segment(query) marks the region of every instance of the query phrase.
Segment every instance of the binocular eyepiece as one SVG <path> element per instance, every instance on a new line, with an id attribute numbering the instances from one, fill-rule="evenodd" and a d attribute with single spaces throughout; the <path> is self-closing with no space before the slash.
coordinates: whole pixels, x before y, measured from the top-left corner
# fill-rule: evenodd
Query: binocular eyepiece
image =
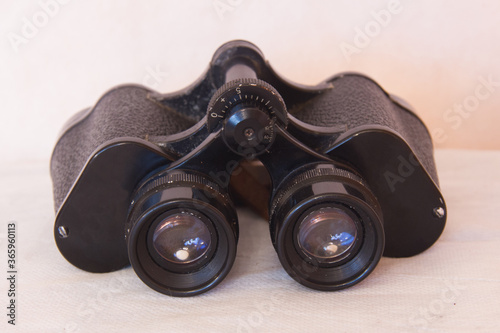
<path id="1" fill-rule="evenodd" d="M 403 102 L 387 94 L 373 81 L 359 74 L 342 74 L 311 88 L 288 82 L 274 72 L 257 47 L 245 41 L 232 41 L 217 50 L 207 71 L 195 84 L 178 93 L 163 95 L 139 86 L 122 86 L 107 93 L 91 109 L 82 111 L 68 123 L 54 150 L 51 167 L 56 212 L 55 235 L 60 252 L 75 266 L 91 272 L 109 272 L 131 264 L 138 276 L 153 289 L 172 296 L 191 296 L 210 290 L 226 277 L 236 257 L 238 234 L 237 214 L 233 201 L 235 195 L 251 206 L 256 195 L 269 218 L 271 239 L 282 265 L 289 275 L 304 286 L 320 290 L 337 290 L 354 285 L 370 274 L 382 256 L 406 257 L 422 252 L 435 242 L 444 228 L 446 207 L 438 188 L 430 138 L 424 125 Z M 247 161 L 256 161 L 267 177 L 252 177 L 242 171 L 242 165 L 255 165 Z M 239 173 L 244 185 L 238 185 L 231 179 Z"/>

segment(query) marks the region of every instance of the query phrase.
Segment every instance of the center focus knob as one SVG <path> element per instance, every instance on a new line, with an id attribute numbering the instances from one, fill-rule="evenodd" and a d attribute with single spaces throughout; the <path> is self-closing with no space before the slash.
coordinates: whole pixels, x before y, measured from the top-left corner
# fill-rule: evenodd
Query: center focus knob
<path id="1" fill-rule="evenodd" d="M 257 155 L 268 149 L 272 143 L 274 138 L 274 119 L 270 118 L 266 112 L 251 106 L 246 106 L 243 104 L 235 107 L 229 116 L 224 122 L 223 138 L 226 143 L 232 150 L 241 155 L 252 157 Z"/>
<path id="2" fill-rule="evenodd" d="M 276 90 L 266 82 L 256 79 L 238 79 L 227 83 L 214 94 L 208 106 L 207 124 L 209 131 L 214 131 L 222 127 L 222 135 L 225 142 L 230 149 L 240 155 L 251 158 L 265 152 L 273 143 L 275 136 L 275 126 L 279 124 L 286 128 L 286 108 L 282 98 Z"/>

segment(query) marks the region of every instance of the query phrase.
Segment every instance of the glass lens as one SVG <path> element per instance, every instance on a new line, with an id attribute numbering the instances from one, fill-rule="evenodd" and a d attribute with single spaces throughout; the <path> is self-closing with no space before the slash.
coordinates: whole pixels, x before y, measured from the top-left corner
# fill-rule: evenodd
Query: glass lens
<path id="1" fill-rule="evenodd" d="M 327 207 L 316 210 L 307 215 L 302 221 L 299 226 L 298 235 L 298 243 L 300 247 L 307 256 L 314 258 L 321 263 L 330 263 L 342 259 L 353 246 L 357 236 L 357 231 L 356 224 L 353 220 L 347 213 L 340 209 Z"/>
<path id="2" fill-rule="evenodd" d="M 206 254 L 210 246 L 211 240 L 210 232 L 205 223 L 197 217 L 189 213 L 181 212 L 169 216 L 159 223 L 154 232 L 153 237 L 153 245 L 155 250 L 165 259 L 174 263 L 190 263 L 200 258 Z"/>

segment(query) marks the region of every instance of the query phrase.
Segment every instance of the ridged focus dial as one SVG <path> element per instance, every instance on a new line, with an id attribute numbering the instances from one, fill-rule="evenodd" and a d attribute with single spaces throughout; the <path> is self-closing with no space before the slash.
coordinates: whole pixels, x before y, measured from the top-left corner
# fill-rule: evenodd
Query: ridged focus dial
<path id="1" fill-rule="evenodd" d="M 281 96 L 272 86 L 262 80 L 254 79 L 238 79 L 225 84 L 215 93 L 208 106 L 207 123 L 209 131 L 213 131 L 223 126 L 223 139 L 230 149 L 241 155 L 254 156 L 263 152 L 274 142 L 276 124 L 286 127 L 286 106 Z"/>

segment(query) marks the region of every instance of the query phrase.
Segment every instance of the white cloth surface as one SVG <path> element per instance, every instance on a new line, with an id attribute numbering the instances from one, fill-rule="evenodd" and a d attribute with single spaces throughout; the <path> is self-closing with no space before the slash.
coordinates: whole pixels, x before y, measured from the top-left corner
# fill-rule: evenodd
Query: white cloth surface
<path id="1" fill-rule="evenodd" d="M 401 259 L 383 258 L 373 273 L 358 285 L 339 292 L 323 292 L 307 289 L 290 278 L 282 268 L 270 241 L 267 223 L 248 210 L 239 210 L 240 235 L 237 258 L 231 272 L 221 284 L 207 293 L 192 298 L 174 298 L 157 293 L 142 283 L 130 267 L 113 273 L 93 274 L 75 268 L 59 254 L 53 238 L 52 192 L 47 160 L 0 165 L 1 269 L 6 272 L 6 237 L 8 221 L 16 221 L 18 248 L 18 295 L 17 324 L 14 328 L 6 323 L 7 285 L 5 277 L 0 281 L 0 332 L 274 332 L 342 332 L 367 331 L 400 332 L 494 332 L 500 329 L 500 226 L 498 222 L 500 195 L 500 151 L 437 150 L 436 157 L 442 191 L 448 207 L 447 225 L 440 239 L 427 251 L 414 257 Z"/>

